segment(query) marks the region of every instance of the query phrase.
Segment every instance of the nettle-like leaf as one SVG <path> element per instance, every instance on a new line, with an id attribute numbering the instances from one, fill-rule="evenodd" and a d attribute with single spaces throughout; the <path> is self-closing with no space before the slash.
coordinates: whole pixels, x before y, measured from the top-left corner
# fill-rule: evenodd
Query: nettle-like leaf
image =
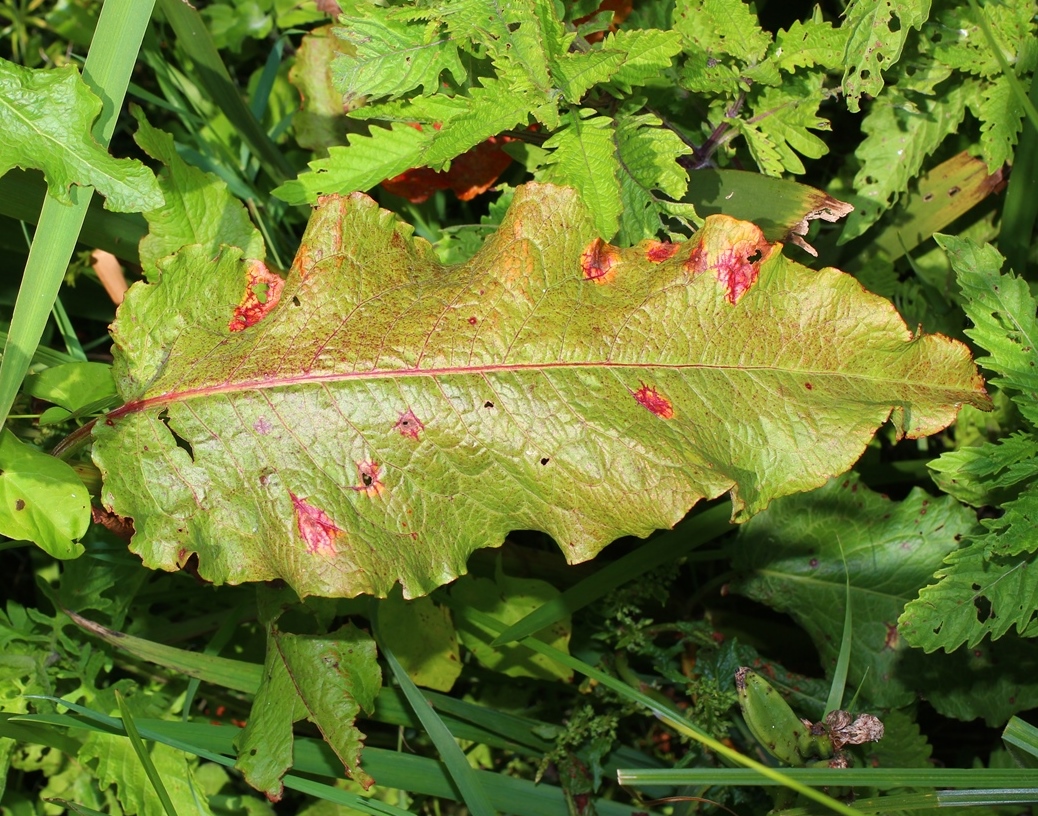
<path id="1" fill-rule="evenodd" d="M 989 532 L 949 556 L 944 567 L 934 575 L 938 582 L 922 590 L 918 599 L 907 607 L 900 623 L 907 639 L 930 652 L 941 647 L 949 652 L 964 643 L 972 648 L 986 636 L 997 639 L 1015 627 L 1023 637 L 1033 636 L 1038 629 L 1033 617 L 1038 605 L 1038 590 L 1031 576 L 1038 548 L 1033 532 L 1038 522 L 1038 487 L 1032 479 L 1036 469 L 1031 434 L 1004 439 L 1001 444 L 984 446 L 972 455 L 962 452 L 939 459 L 939 469 L 959 473 L 966 495 L 984 496 L 988 491 L 1015 488 L 1016 498 L 1003 504 L 1003 516 L 982 522 Z M 1003 260 L 995 249 L 961 238 L 940 235 L 937 242 L 947 251 L 965 300 L 964 308 L 974 327 L 965 332 L 990 354 L 979 361 L 999 375 L 993 381 L 1012 395 L 1022 415 L 1033 424 L 1038 417 L 1038 404 L 1034 396 L 1038 389 L 1038 323 L 1036 303 L 1025 280 L 1000 272 Z"/>
<path id="2" fill-rule="evenodd" d="M 860 98 L 864 95 L 877 96 L 884 87 L 883 71 L 891 68 L 899 59 L 911 29 L 920 29 L 929 17 L 930 0 L 851 0 L 846 9 L 844 27 L 848 32 L 844 61 L 846 68 L 843 80 L 843 86 L 849 110 L 855 112 L 859 111 Z"/>
<path id="3" fill-rule="evenodd" d="M 617 233 L 623 208 L 618 177 L 620 167 L 615 148 L 615 123 L 611 117 L 598 115 L 592 108 L 578 111 L 574 110 L 565 118 L 563 127 L 544 143 L 544 148 L 551 151 L 539 177 L 542 180 L 575 188 L 585 201 L 594 202 L 592 211 L 599 234 L 608 239 Z"/>
<path id="4" fill-rule="evenodd" d="M 349 103 L 360 97 L 397 97 L 421 86 L 424 94 L 431 94 L 439 88 L 441 74 L 448 72 L 458 84 L 464 81 L 466 73 L 459 56 L 457 46 L 450 37 L 442 36 L 424 24 L 395 19 L 384 13 L 365 17 L 342 16 L 334 33 L 345 44 L 344 53 L 337 57 L 333 65 L 334 81 L 343 94 L 343 102 Z"/>
<path id="5" fill-rule="evenodd" d="M 603 50 L 624 52 L 623 64 L 609 79 L 610 84 L 625 94 L 629 94 L 633 88 L 657 83 L 666 70 L 670 68 L 673 58 L 682 50 L 682 38 L 678 32 L 647 29 L 621 30 L 609 35 L 603 43 Z"/>
<path id="6" fill-rule="evenodd" d="M 797 69 L 818 66 L 829 69 L 841 66 L 847 39 L 847 29 L 835 27 L 830 23 L 822 19 L 820 6 L 816 6 L 812 18 L 805 22 L 797 20 L 789 29 L 777 32 L 769 60 L 775 63 L 780 70 L 792 72 Z"/>
<path id="7" fill-rule="evenodd" d="M 949 3 L 940 8 L 935 18 L 924 27 L 924 45 L 936 62 L 975 75 L 994 78 L 1003 72 L 995 51 L 990 46 L 981 26 L 979 14 L 983 14 L 1002 54 L 1018 73 L 1032 71 L 1037 53 L 1034 41 L 1034 0 L 1005 0 L 1001 2 L 985 2 L 973 7 L 967 4 Z"/>
<path id="8" fill-rule="evenodd" d="M 470 89 L 469 96 L 447 101 L 436 97 L 415 99 L 402 108 L 394 109 L 394 120 L 388 129 L 373 125 L 369 136 L 351 136 L 348 148 L 330 148 L 328 158 L 310 162 L 311 173 L 305 173 L 275 189 L 274 194 L 291 204 L 299 205 L 314 202 L 323 195 L 367 190 L 414 167 L 444 168 L 452 159 L 501 132 L 526 123 L 530 114 L 530 97 L 515 92 L 497 79 L 483 79 L 483 86 Z M 435 114 L 451 111 L 448 116 L 427 126 L 412 123 L 428 122 L 430 109 Z M 372 111 L 361 109 L 369 116 Z"/>
<path id="9" fill-rule="evenodd" d="M 846 242 L 862 234 L 884 214 L 907 188 L 910 181 L 918 176 L 924 161 L 931 156 L 947 135 L 956 131 L 965 116 L 968 89 L 961 84 L 950 88 L 939 97 L 910 100 L 900 95 L 893 87 L 874 103 L 861 124 L 865 137 L 854 152 L 863 165 L 855 177 L 854 186 L 858 196 L 840 240 Z"/>
<path id="10" fill-rule="evenodd" d="M 1002 76 L 981 90 L 981 100 L 976 107 L 976 113 L 981 122 L 981 135 L 980 140 L 981 154 L 988 166 L 989 172 L 994 173 L 1013 157 L 1013 151 L 1023 124 L 1024 109 L 1018 97 L 1014 92 L 1008 77 Z"/>
<path id="11" fill-rule="evenodd" d="M 749 5 L 741 0 L 678 0 L 674 14 L 674 28 L 685 37 L 688 45 L 715 56 L 728 55 L 742 62 L 755 62 L 761 60 L 771 43 L 771 35 L 761 29 L 756 14 Z"/>
<path id="12" fill-rule="evenodd" d="M 555 537 L 570 563 L 587 560 L 616 537 L 673 526 L 697 500 L 731 491 L 735 518 L 742 521 L 779 496 L 812 488 L 852 465 L 880 424 L 892 417 L 897 435 L 920 436 L 945 428 L 963 402 L 985 407 L 989 401 L 964 345 L 938 336 L 913 336 L 892 306 L 837 270 L 812 271 L 789 261 L 750 224 L 717 216 L 685 245 L 647 242 L 626 251 L 600 241 L 591 213 L 572 190 L 529 184 L 517 192 L 505 220 L 476 256 L 463 265 L 443 268 L 431 248 L 363 195 L 326 199 L 314 214 L 287 282 L 268 286 L 262 305 L 253 298 L 255 268 L 230 249 L 217 259 L 190 247 L 164 263 L 161 282 L 131 287 L 114 327 L 117 383 L 126 402 L 94 427 L 94 458 L 106 478 L 102 500 L 112 511 L 135 520 L 133 547 L 151 568 L 177 569 L 197 552 L 201 576 L 218 583 L 284 578 L 300 595 L 384 595 L 399 581 L 409 598 L 459 576 L 474 549 L 499 545 L 510 529 L 540 529 Z"/>
<path id="13" fill-rule="evenodd" d="M 360 711 L 372 712 L 381 684 L 374 640 L 366 633 L 348 624 L 335 632 L 325 635 L 299 635 L 279 631 L 276 626 L 270 626 L 263 678 L 252 707 L 247 725 L 236 740 L 239 756 L 236 765 L 253 787 L 265 792 L 272 801 L 280 800 L 283 791 L 282 777 L 293 764 L 293 724 L 305 718 L 314 724 L 355 781 L 367 789 L 375 782 L 359 767 L 363 735 L 353 724 Z"/>
<path id="14" fill-rule="evenodd" d="M 794 78 L 777 88 L 765 88 L 755 100 L 753 107 L 754 116 L 748 120 L 739 120 L 737 126 L 745 136 L 755 160 L 762 171 L 769 175 L 779 176 L 785 171 L 796 174 L 804 174 L 805 168 L 797 153 L 810 158 L 819 158 L 828 152 L 827 144 L 809 130 L 830 131 L 830 122 L 818 115 L 817 110 L 823 98 L 822 74 L 801 78 Z"/>
<path id="15" fill-rule="evenodd" d="M 906 603 L 915 597 L 944 556 L 958 548 L 958 539 L 976 529 L 975 515 L 948 495 L 937 499 L 916 488 L 902 502 L 893 502 L 862 485 L 853 473 L 832 481 L 822 489 L 777 501 L 741 529 L 734 567 L 749 574 L 732 586 L 737 591 L 792 616 L 808 632 L 828 670 L 835 668 L 841 641 L 848 581 L 853 618 L 852 647 L 848 678 L 852 687 L 860 686 L 863 696 L 881 707 L 901 707 L 917 699 L 911 676 L 903 677 L 898 669 L 906 647 L 898 636 L 896 622 Z"/>
<path id="16" fill-rule="evenodd" d="M 74 66 L 42 70 L 28 69 L 0 58 L 0 119 L 4 124 L 0 150 L 0 177 L 14 167 L 41 169 L 51 195 L 65 203 L 71 202 L 69 189 L 72 184 L 94 187 L 105 199 L 105 208 L 117 212 L 137 212 L 156 208 L 162 204 L 162 195 L 150 170 L 135 160 L 113 158 L 92 138 L 91 129 L 102 109 L 102 102 L 85 84 Z"/>

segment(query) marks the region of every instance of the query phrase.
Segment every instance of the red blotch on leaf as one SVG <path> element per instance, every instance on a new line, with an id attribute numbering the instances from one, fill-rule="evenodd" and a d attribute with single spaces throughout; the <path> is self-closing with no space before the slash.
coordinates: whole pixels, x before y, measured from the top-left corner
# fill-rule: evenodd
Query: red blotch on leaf
<path id="1" fill-rule="evenodd" d="M 401 414 L 394 427 L 401 435 L 410 437 L 417 440 L 421 431 L 424 430 L 424 425 L 410 408 Z"/>
<path id="2" fill-rule="evenodd" d="M 361 484 L 352 488 L 357 491 L 373 497 L 381 494 L 384 489 L 384 485 L 381 479 L 381 466 L 375 461 L 367 460 L 356 464 Z"/>
<path id="3" fill-rule="evenodd" d="M 324 511 L 291 493 L 290 495 L 295 511 L 298 531 L 306 544 L 308 553 L 318 555 L 331 556 L 336 554 L 335 541 L 343 532 L 330 518 Z"/>
<path id="4" fill-rule="evenodd" d="M 759 274 L 760 265 L 772 252 L 774 247 L 766 241 L 759 229 L 753 228 L 752 236 L 738 238 L 732 244 L 715 247 L 701 243 L 694 248 L 685 266 L 686 270 L 693 275 L 709 270 L 714 272 L 717 279 L 727 290 L 726 299 L 734 305 L 748 289 L 755 283 Z"/>
<path id="5" fill-rule="evenodd" d="M 278 275 L 270 271 L 262 261 L 252 259 L 246 277 L 246 285 L 244 294 L 239 304 L 235 309 L 228 326 L 230 331 L 237 332 L 254 325 L 264 318 L 278 303 L 285 281 Z"/>
<path id="6" fill-rule="evenodd" d="M 605 242 L 600 238 L 595 238 L 583 252 L 580 260 L 584 278 L 601 285 L 610 283 L 616 276 L 616 266 L 619 260 L 619 252 L 617 248 Z"/>
<path id="7" fill-rule="evenodd" d="M 671 402 L 654 388 L 646 385 L 642 383 L 640 388 L 632 393 L 637 402 L 650 411 L 664 419 L 671 419 L 674 415 L 674 410 Z"/>
<path id="8" fill-rule="evenodd" d="M 382 187 L 390 193 L 403 197 L 414 203 L 422 203 L 438 190 L 452 190 L 461 201 L 469 201 L 489 189 L 512 161 L 511 157 L 500 148 L 501 144 L 513 140 L 508 137 L 493 137 L 455 158 L 448 171 L 437 171 L 424 167 L 410 169 L 399 175 L 382 183 Z M 434 125 L 434 129 L 439 130 L 440 125 Z M 422 126 L 415 125 L 420 131 Z"/>
<path id="9" fill-rule="evenodd" d="M 646 245 L 646 256 L 649 261 L 655 263 L 659 263 L 669 259 L 679 250 L 680 244 L 670 242 L 650 241 Z"/>

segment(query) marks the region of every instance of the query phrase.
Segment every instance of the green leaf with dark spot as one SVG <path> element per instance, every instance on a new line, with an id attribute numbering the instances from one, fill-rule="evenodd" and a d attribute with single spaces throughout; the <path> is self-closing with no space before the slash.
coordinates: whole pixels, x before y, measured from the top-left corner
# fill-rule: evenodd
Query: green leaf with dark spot
<path id="1" fill-rule="evenodd" d="M 194 246 L 160 263 L 160 282 L 132 286 L 115 325 L 117 386 L 125 403 L 94 426 L 94 456 L 106 479 L 101 500 L 116 513 L 135 520 L 133 547 L 151 568 L 177 569 L 197 552 L 200 575 L 217 583 L 284 579 L 301 595 L 384 595 L 399 581 L 407 598 L 421 595 L 461 574 L 473 550 L 499 544 L 511 529 L 541 529 L 554 537 L 571 563 L 590 559 L 614 538 L 673 526 L 699 500 L 732 492 L 735 519 L 741 522 L 779 496 L 810 489 L 853 465 L 880 424 L 892 418 L 895 434 L 917 437 L 945 428 L 965 401 L 983 407 L 989 402 L 965 346 L 941 336 L 914 336 L 889 303 L 834 269 L 810 270 L 786 259 L 753 225 L 716 215 L 687 243 L 616 248 L 601 241 L 590 211 L 572 190 L 544 185 L 520 187 L 500 227 L 469 262 L 444 268 L 429 245 L 365 196 L 328 197 L 315 212 L 285 286 L 260 305 L 246 303 L 255 268 L 229 249 L 216 259 Z"/>

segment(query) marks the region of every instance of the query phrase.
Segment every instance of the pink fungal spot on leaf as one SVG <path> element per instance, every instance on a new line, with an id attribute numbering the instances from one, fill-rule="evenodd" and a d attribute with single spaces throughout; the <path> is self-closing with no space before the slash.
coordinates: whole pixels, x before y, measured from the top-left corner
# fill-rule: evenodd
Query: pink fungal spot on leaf
<path id="1" fill-rule="evenodd" d="M 406 436 L 416 440 L 419 439 L 420 432 L 424 429 L 424 425 L 414 413 L 410 408 L 401 414 L 393 428 L 403 436 Z"/>
<path id="2" fill-rule="evenodd" d="M 253 425 L 254 430 L 261 435 L 267 435 L 273 428 L 270 422 L 264 417 L 260 417 Z"/>
<path id="3" fill-rule="evenodd" d="M 600 238 L 596 238 L 581 254 L 581 266 L 585 280 L 589 280 L 601 285 L 610 283 L 616 276 L 616 266 L 619 260 L 619 253 L 616 247 L 611 246 Z"/>
<path id="4" fill-rule="evenodd" d="M 371 460 L 368 460 L 357 463 L 357 470 L 360 481 L 360 485 L 351 488 L 372 497 L 380 495 L 384 489 L 384 485 L 381 479 L 381 467 L 378 462 Z"/>
<path id="5" fill-rule="evenodd" d="M 468 323 L 473 326 L 477 324 L 479 320 L 474 316 L 472 316 L 468 318 Z"/>
<path id="6" fill-rule="evenodd" d="M 674 410 L 671 402 L 654 388 L 642 383 L 640 388 L 632 393 L 636 401 L 651 412 L 664 419 L 671 419 L 674 415 Z"/>
<path id="7" fill-rule="evenodd" d="M 235 310 L 227 328 L 232 332 L 238 332 L 254 325 L 264 318 L 278 303 L 285 281 L 278 275 L 270 271 L 262 261 L 252 260 L 246 275 L 246 285 L 244 295 Z"/>
<path id="8" fill-rule="evenodd" d="M 660 263 L 667 260 L 677 253 L 680 247 L 678 243 L 655 241 L 654 240 L 646 242 L 646 256 L 649 261 L 653 263 Z"/>
<path id="9" fill-rule="evenodd" d="M 291 493 L 290 494 L 296 516 L 297 528 L 307 547 L 307 552 L 316 555 L 331 556 L 336 554 L 335 541 L 343 532 L 324 511 Z"/>
<path id="10" fill-rule="evenodd" d="M 761 264 L 770 257 L 776 247 L 766 241 L 759 228 L 748 222 L 741 222 L 725 216 L 710 216 L 700 233 L 698 242 L 685 265 L 686 270 L 693 276 L 705 271 L 712 271 L 717 279 L 727 290 L 726 299 L 734 305 L 757 280 Z"/>

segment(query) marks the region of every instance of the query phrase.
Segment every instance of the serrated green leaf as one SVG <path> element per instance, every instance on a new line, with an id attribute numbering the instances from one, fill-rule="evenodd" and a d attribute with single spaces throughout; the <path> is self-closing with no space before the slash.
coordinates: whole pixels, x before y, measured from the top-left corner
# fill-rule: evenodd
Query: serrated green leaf
<path id="1" fill-rule="evenodd" d="M 1032 434 L 1019 432 L 998 441 L 947 452 L 928 464 L 935 482 L 943 491 L 972 506 L 999 505 L 1013 499 L 1019 494 L 1020 486 L 1038 476 L 1038 440 Z"/>
<path id="2" fill-rule="evenodd" d="M 421 86 L 425 95 L 435 93 L 439 88 L 442 74 L 448 71 L 456 83 L 462 83 L 467 75 L 459 57 L 456 42 L 424 24 L 397 20 L 390 15 L 382 13 L 366 17 L 343 16 L 339 18 L 340 27 L 334 29 L 334 35 L 345 43 L 344 53 L 337 57 L 332 67 L 335 84 L 342 93 L 344 102 L 348 104 L 361 97 L 398 97 Z"/>
<path id="3" fill-rule="evenodd" d="M 733 128 L 739 132 L 745 140 L 750 153 L 761 172 L 765 175 L 775 177 L 781 177 L 785 169 L 783 157 L 774 139 L 766 133 L 755 123 L 746 120 L 736 119 L 731 122 Z"/>
<path id="4" fill-rule="evenodd" d="M 999 375 L 991 381 L 1004 390 L 1010 391 L 1022 415 L 1034 425 L 1038 425 L 1038 403 L 1034 396 L 1038 391 L 1038 320 L 1035 301 L 1026 282 L 1012 274 L 1000 274 L 1003 257 L 990 245 L 980 245 L 969 239 L 946 235 L 936 235 L 937 242 L 948 254 L 964 299 L 964 311 L 974 326 L 965 333 L 988 352 L 988 356 L 979 358 L 977 362 Z"/>
<path id="5" fill-rule="evenodd" d="M 823 98 L 822 75 L 816 75 L 803 78 L 793 78 L 778 88 L 765 88 L 754 102 L 753 115 L 748 124 L 767 138 L 785 171 L 796 174 L 803 174 L 806 170 L 796 153 L 812 158 L 818 158 L 828 153 L 828 147 L 823 140 L 811 133 L 809 129 L 827 131 L 831 129 L 828 121 L 816 113 Z M 774 176 L 770 151 L 765 163 L 769 169 L 764 171 Z"/>
<path id="6" fill-rule="evenodd" d="M 333 633 L 317 636 L 297 635 L 279 631 L 275 625 L 270 627 L 263 677 L 246 726 L 236 741 L 239 753 L 236 768 L 242 771 L 249 783 L 275 801 L 280 799 L 283 791 L 282 778 L 292 765 L 293 724 L 305 718 L 315 725 L 353 779 L 367 789 L 374 781 L 359 767 L 363 735 L 353 724 L 361 709 L 370 713 L 381 685 L 381 676 L 374 639 L 349 623 Z"/>
<path id="7" fill-rule="evenodd" d="M 855 474 L 848 474 L 813 492 L 781 499 L 741 528 L 733 566 L 748 576 L 732 585 L 736 591 L 790 615 L 809 633 L 828 673 L 836 663 L 842 633 L 846 591 L 845 581 L 849 581 L 854 627 L 848 681 L 876 706 L 897 707 L 912 704 L 916 696 L 911 677 L 897 671 L 905 650 L 896 633 L 896 622 L 906 603 L 924 586 L 944 556 L 958 548 L 958 539 L 976 528 L 975 516 L 950 497 L 934 498 L 916 488 L 902 502 L 893 502 L 863 486 Z"/>
<path id="8" fill-rule="evenodd" d="M 608 240 L 615 235 L 619 227 L 622 205 L 618 175 L 620 167 L 616 154 L 615 123 L 612 118 L 599 115 L 592 109 L 583 109 L 566 115 L 563 128 L 556 132 L 542 146 L 551 151 L 541 169 L 540 179 L 546 181 L 575 188 L 585 201 L 595 202 L 592 212 L 600 236 Z"/>
<path id="9" fill-rule="evenodd" d="M 772 40 L 771 35 L 762 30 L 752 6 L 742 0 L 678 0 L 674 13 L 674 27 L 686 40 L 686 51 L 699 50 L 715 55 L 729 55 L 743 62 L 755 62 L 762 59 Z"/>
<path id="10" fill-rule="evenodd" d="M 382 630 L 382 639 L 394 654 L 408 675 L 416 685 L 441 691 L 450 691 L 462 670 L 457 635 L 448 609 L 435 603 L 427 597 L 406 601 L 395 591 L 380 605 L 379 614 Z"/>
<path id="11" fill-rule="evenodd" d="M 91 136 L 91 129 L 103 105 L 82 80 L 76 66 L 38 70 L 25 68 L 0 58 L 0 118 L 4 123 L 3 138 L 0 142 L 0 176 L 14 167 L 43 170 L 51 195 L 64 203 L 71 203 L 69 191 L 71 185 L 93 186 L 105 199 L 105 208 L 117 212 L 137 212 L 156 208 L 162 204 L 162 195 L 150 170 L 136 160 L 112 158 Z"/>
<path id="12" fill-rule="evenodd" d="M 692 154 L 692 150 L 671 130 L 662 127 L 662 121 L 656 116 L 646 114 L 639 116 L 617 116 L 615 137 L 619 161 L 618 175 L 623 212 L 618 239 L 622 244 L 631 245 L 647 238 L 654 238 L 661 228 L 661 217 L 665 212 L 673 218 L 683 214 L 684 223 L 689 226 L 696 217 L 693 205 L 676 203 L 685 195 L 688 183 L 688 174 L 677 160 L 679 156 Z M 670 202 L 661 200 L 660 194 L 674 200 Z"/>
<path id="13" fill-rule="evenodd" d="M 742 75 L 738 66 L 717 60 L 704 51 L 697 51 L 687 56 L 681 68 L 678 79 L 682 88 L 697 93 L 721 94 L 726 93 L 734 94 L 743 89 Z"/>
<path id="14" fill-rule="evenodd" d="M 837 28 L 817 16 L 805 22 L 795 21 L 788 30 L 782 30 L 777 33 L 769 58 L 782 71 L 793 72 L 798 68 L 819 66 L 830 70 L 843 65 L 843 55 L 846 47 L 848 28 Z"/>
<path id="15" fill-rule="evenodd" d="M 851 0 L 846 9 L 844 27 L 848 32 L 844 60 L 846 67 L 843 80 L 843 87 L 849 109 L 857 113 L 862 95 L 877 96 L 884 87 L 883 71 L 888 70 L 899 60 L 905 43 L 912 29 L 920 29 L 930 14 L 930 0 Z"/>
<path id="16" fill-rule="evenodd" d="M 273 194 L 292 204 L 314 203 L 320 196 L 366 190 L 411 168 L 427 166 L 437 170 L 444 169 L 451 160 L 494 135 L 527 122 L 531 108 L 538 100 L 511 91 L 499 79 L 483 79 L 484 85 L 470 89 L 469 97 L 457 97 L 448 102 L 438 97 L 419 97 L 402 106 L 391 106 L 394 120 L 388 128 L 372 127 L 369 136 L 351 136 L 348 147 L 330 149 L 328 158 L 310 162 L 311 171 L 275 189 Z M 378 108 L 363 109 L 366 116 L 377 116 Z M 435 122 L 440 113 L 451 113 L 450 118 Z M 428 122 L 432 118 L 433 126 L 412 124 Z M 543 106 L 532 111 L 536 114 L 545 110 Z"/>
<path id="17" fill-rule="evenodd" d="M 1015 627 L 1022 638 L 1033 637 L 1038 630 L 1038 625 L 1033 618 L 1038 606 L 1038 587 L 1030 573 L 1036 568 L 1034 530 L 1038 522 L 1038 486 L 1032 484 L 1015 500 L 1004 505 L 1004 514 L 998 519 L 984 521 L 989 532 L 975 538 L 966 546 L 949 555 L 944 566 L 933 575 L 937 582 L 921 590 L 918 599 L 907 605 L 898 625 L 910 644 L 930 652 L 940 648 L 951 652 L 964 644 L 971 649 L 988 636 L 995 641 Z"/>
<path id="18" fill-rule="evenodd" d="M 854 152 L 863 165 L 855 177 L 854 186 L 859 198 L 855 201 L 856 209 L 850 215 L 840 241 L 846 242 L 862 234 L 890 208 L 912 179 L 918 176 L 925 160 L 932 155 L 947 135 L 956 131 L 965 116 L 968 89 L 961 84 L 953 87 L 939 97 L 920 99 L 918 107 L 891 88 L 874 103 L 861 124 L 865 137 Z"/>
<path id="19" fill-rule="evenodd" d="M 987 164 L 989 172 L 993 173 L 1012 159 L 1013 151 L 1023 125 L 1024 109 L 1018 97 L 1013 91 L 1009 78 L 1002 76 L 986 86 L 981 93 L 982 97 L 976 112 L 981 121 L 981 136 L 980 140 L 981 154 Z"/>
<path id="20" fill-rule="evenodd" d="M 926 50 L 936 62 L 948 67 L 979 76 L 994 77 L 1003 73 L 997 57 L 984 36 L 976 11 L 967 4 L 950 3 L 940 8 L 935 19 L 924 27 Z M 998 2 L 985 2 L 980 7 L 1003 54 L 1019 74 L 1033 70 L 1036 56 L 1034 37 L 1034 5 L 1032 0 L 1002 0 Z"/>
<path id="21" fill-rule="evenodd" d="M 552 64 L 552 74 L 565 100 L 578 104 L 590 88 L 611 79 L 624 63 L 625 56 L 621 51 L 603 50 L 594 50 L 586 53 L 572 53 L 560 55 Z"/>
<path id="22" fill-rule="evenodd" d="M 144 212 L 150 231 L 140 242 L 140 261 L 147 277 L 157 274 L 157 261 L 190 244 L 205 245 L 214 256 L 221 245 L 234 246 L 242 249 L 246 257 L 261 260 L 265 257 L 265 246 L 261 235 L 251 221 L 243 204 L 229 192 L 225 183 L 214 175 L 189 165 L 178 155 L 172 136 L 151 126 L 143 112 L 137 109 L 134 113 L 139 125 L 135 140 L 146 153 L 167 166 L 159 175 L 158 183 L 164 197 L 163 206 Z"/>
<path id="23" fill-rule="evenodd" d="M 529 184 L 517 192 L 503 224 L 470 262 L 445 270 L 427 245 L 365 197 L 329 198 L 316 210 L 287 283 L 252 327 L 234 331 L 250 270 L 231 249 L 215 260 L 193 247 L 164 262 L 161 282 L 131 287 L 115 326 L 117 384 L 126 403 L 94 426 L 94 457 L 106 478 L 102 502 L 135 523 L 133 547 L 151 568 L 175 569 L 197 551 L 200 574 L 217 583 L 284 578 L 300 595 L 385 595 L 398 580 L 408 598 L 424 594 L 462 572 L 473 550 L 498 544 L 510 529 L 540 529 L 555 537 L 571 563 L 588 559 L 614 538 L 674 525 L 698 499 L 733 491 L 736 518 L 742 520 L 778 496 L 813 487 L 855 462 L 878 426 L 892 416 L 895 434 L 916 437 L 944 428 L 962 403 L 988 404 L 965 347 L 943 337 L 913 336 L 890 305 L 835 269 L 812 271 L 787 260 L 752 225 L 715 216 L 688 244 L 675 244 L 663 255 L 642 247 L 624 250 L 601 243 L 591 213 L 572 190 Z"/>
<path id="24" fill-rule="evenodd" d="M 606 37 L 603 45 L 604 49 L 622 51 L 625 55 L 622 65 L 610 78 L 610 83 L 623 93 L 630 94 L 633 88 L 660 82 L 671 65 L 673 58 L 682 51 L 682 38 L 678 32 L 649 29 L 622 29 Z"/>
<path id="25" fill-rule="evenodd" d="M 16 540 L 30 540 L 53 557 L 61 559 L 75 558 L 82 554 L 84 548 L 78 541 L 86 532 L 90 522 L 90 499 L 86 488 L 69 464 L 28 446 L 7 429 L 0 432 L 0 533 Z"/>

